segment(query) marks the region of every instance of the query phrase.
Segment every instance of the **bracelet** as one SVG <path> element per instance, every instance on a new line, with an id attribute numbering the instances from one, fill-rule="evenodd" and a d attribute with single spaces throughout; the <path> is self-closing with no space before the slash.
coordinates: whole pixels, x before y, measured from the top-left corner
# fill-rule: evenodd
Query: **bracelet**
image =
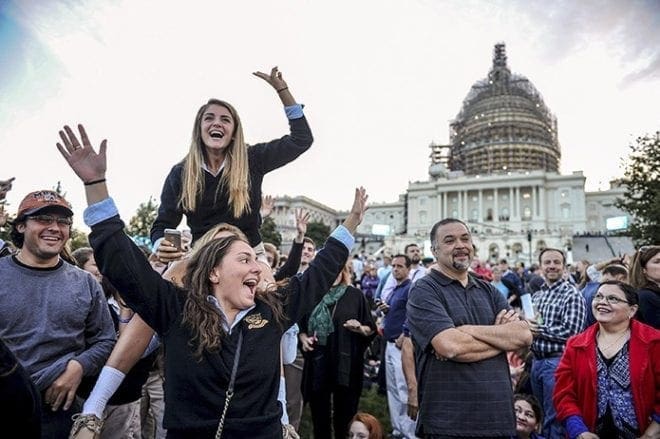
<path id="1" fill-rule="evenodd" d="M 118 319 L 119 323 L 128 324 L 132 319 L 135 314 L 134 312 L 129 318 L 125 319 L 120 316 L 118 316 Z"/>
<path id="2" fill-rule="evenodd" d="M 288 89 L 288 86 L 287 86 L 285 87 L 284 87 L 280 89 L 276 89 L 277 93 L 279 93 L 283 91 Z"/>
<path id="3" fill-rule="evenodd" d="M 105 182 L 107 180 L 104 178 L 100 179 L 94 180 L 88 182 L 84 182 L 85 187 L 86 186 L 90 186 L 96 184 Z"/>

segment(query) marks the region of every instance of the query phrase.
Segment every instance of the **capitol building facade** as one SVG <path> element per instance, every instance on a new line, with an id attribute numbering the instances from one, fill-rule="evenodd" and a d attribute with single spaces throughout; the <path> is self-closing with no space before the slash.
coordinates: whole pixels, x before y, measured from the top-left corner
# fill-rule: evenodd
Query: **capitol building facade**
<path id="1" fill-rule="evenodd" d="M 508 66 L 504 43 L 495 44 L 492 67 L 486 78 L 477 81 L 471 88 L 457 116 L 450 124 L 450 139 L 447 145 L 430 144 L 429 180 L 409 183 L 407 190 L 395 202 L 371 204 L 363 223 L 358 230 L 369 252 L 399 253 L 407 243 L 415 242 L 424 247 L 426 255 L 430 255 L 429 230 L 435 222 L 446 217 L 459 218 L 471 227 L 479 259 L 493 262 L 501 258 L 526 262 L 535 261 L 540 250 L 547 247 L 563 248 L 571 257 L 577 236 L 604 236 L 608 231 L 629 223 L 630 217 L 613 204 L 626 190 L 613 182 L 607 191 L 585 192 L 585 178 L 581 171 L 566 175 L 559 174 L 561 153 L 557 132 L 557 120 L 544 103 L 541 95 L 526 77 L 511 72 Z M 298 206 L 312 211 L 312 218 L 332 226 L 342 220 L 343 214 L 304 197 L 278 197 L 273 217 L 285 240 L 294 233 L 291 213 Z"/>

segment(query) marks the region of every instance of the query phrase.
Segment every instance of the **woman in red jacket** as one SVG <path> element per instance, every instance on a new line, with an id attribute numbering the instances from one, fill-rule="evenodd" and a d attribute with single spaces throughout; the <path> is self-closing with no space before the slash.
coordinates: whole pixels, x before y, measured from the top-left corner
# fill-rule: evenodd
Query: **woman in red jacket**
<path id="1" fill-rule="evenodd" d="M 616 281 L 608 281 L 601 284 L 594 298 L 592 306 L 597 323 L 569 340 L 556 372 L 556 381 L 553 398 L 558 420 L 563 422 L 571 439 L 660 437 L 660 331 L 636 321 L 633 317 L 638 309 L 638 294 L 630 285 Z"/>

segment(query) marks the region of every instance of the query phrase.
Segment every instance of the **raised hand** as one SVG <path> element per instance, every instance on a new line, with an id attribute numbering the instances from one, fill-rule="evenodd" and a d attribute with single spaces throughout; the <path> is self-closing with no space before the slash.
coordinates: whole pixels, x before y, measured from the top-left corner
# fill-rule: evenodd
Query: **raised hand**
<path id="1" fill-rule="evenodd" d="M 276 66 L 271 69 L 270 74 L 265 73 L 258 71 L 252 74 L 262 79 L 268 83 L 277 91 L 279 91 L 288 88 L 288 86 L 277 66 Z"/>
<path id="2" fill-rule="evenodd" d="M 303 239 L 306 233 L 308 224 L 310 217 L 310 213 L 303 209 L 296 209 L 295 214 L 295 221 L 297 232 L 297 238 L 301 241 Z"/>
<path id="3" fill-rule="evenodd" d="M 81 144 L 72 129 L 68 126 L 64 126 L 64 129 L 59 131 L 60 138 L 62 139 L 62 144 L 58 142 L 57 147 L 60 152 L 72 169 L 84 183 L 100 180 L 104 179 L 107 166 L 106 154 L 107 140 L 103 140 L 100 145 L 98 153 L 92 147 L 86 132 L 82 124 L 78 124 L 78 128 L 82 142 Z"/>
<path id="4" fill-rule="evenodd" d="M 7 180 L 0 180 L 0 201 L 4 200 L 5 199 L 7 194 L 12 188 L 12 184 L 15 178 L 16 177 L 12 177 Z"/>
<path id="5" fill-rule="evenodd" d="M 366 191 L 363 187 L 355 188 L 355 194 L 352 208 L 348 215 L 343 224 L 351 233 L 354 233 L 358 226 L 362 221 L 364 217 L 365 212 L 367 209 L 367 205 L 366 205 L 368 198 Z"/>
<path id="6" fill-rule="evenodd" d="M 262 219 L 270 216 L 273 210 L 275 203 L 275 202 L 274 198 L 270 195 L 264 195 L 266 196 L 262 196 L 262 198 L 260 212 Z"/>

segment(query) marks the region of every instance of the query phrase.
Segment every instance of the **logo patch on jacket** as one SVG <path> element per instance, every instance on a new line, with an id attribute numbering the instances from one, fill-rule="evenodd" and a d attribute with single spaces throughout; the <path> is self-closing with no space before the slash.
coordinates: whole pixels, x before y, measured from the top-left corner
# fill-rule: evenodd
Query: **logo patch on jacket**
<path id="1" fill-rule="evenodd" d="M 257 329 L 262 328 L 267 324 L 270 322 L 266 319 L 262 318 L 261 314 L 257 312 L 257 314 L 250 315 L 246 317 L 245 316 L 245 320 L 248 324 L 248 329 Z"/>

